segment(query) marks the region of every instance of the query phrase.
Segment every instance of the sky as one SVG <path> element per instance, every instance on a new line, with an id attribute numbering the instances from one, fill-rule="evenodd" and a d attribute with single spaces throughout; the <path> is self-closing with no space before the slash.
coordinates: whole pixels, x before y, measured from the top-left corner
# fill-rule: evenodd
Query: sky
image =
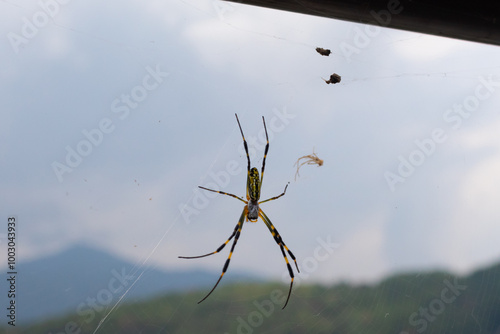
<path id="1" fill-rule="evenodd" d="M 262 200 L 281 194 L 288 183 L 286 195 L 261 206 L 296 257 L 302 273 L 297 280 L 324 284 L 373 282 L 397 272 L 443 269 L 463 274 L 499 261 L 500 143 L 500 49 L 494 46 L 212 0 L 136 1 L 26 1 L 0 1 L 2 23 L 0 89 L 1 220 L 16 216 L 19 261 L 29 261 L 60 252 L 74 244 L 83 244 L 109 252 L 135 263 L 166 270 L 198 268 L 220 271 L 229 252 L 191 261 L 177 257 L 201 255 L 215 250 L 230 236 L 245 205 L 236 199 L 200 190 L 199 185 L 245 197 L 246 160 L 235 112 L 239 119 L 250 149 L 252 164 L 260 170 L 265 146 L 262 117 L 266 120 L 270 143 L 262 189 Z M 243 271 L 288 283 L 288 273 L 281 252 L 262 221 L 245 223 L 228 271 Z M 324 161 L 324 166 L 304 165 L 296 179 L 296 160 L 314 152 Z M 341 83 L 327 85 L 324 80 L 335 72 L 342 77 Z M 317 46 L 333 51 L 328 58 L 315 52 Z M 6 244 L 6 223 L 0 235 Z"/>

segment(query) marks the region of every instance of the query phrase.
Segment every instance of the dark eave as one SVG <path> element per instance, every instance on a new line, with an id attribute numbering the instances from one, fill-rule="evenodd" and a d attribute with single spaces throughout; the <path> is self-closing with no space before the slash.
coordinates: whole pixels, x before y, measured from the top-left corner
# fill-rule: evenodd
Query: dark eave
<path id="1" fill-rule="evenodd" d="M 469 1 L 457 0 L 373 0 L 369 1 L 355 0 L 227 0 L 234 2 L 330 18 L 360 23 L 372 24 L 392 28 L 483 43 L 500 45 L 500 0 L 483 0 Z"/>

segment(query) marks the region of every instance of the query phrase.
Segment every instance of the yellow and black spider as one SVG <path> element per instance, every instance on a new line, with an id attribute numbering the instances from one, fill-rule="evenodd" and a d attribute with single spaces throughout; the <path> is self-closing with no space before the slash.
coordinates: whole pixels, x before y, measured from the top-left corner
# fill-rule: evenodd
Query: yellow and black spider
<path id="1" fill-rule="evenodd" d="M 179 258 L 190 259 L 203 257 L 215 254 L 221 251 L 228 243 L 234 237 L 233 243 L 228 257 L 223 268 L 222 273 L 216 284 L 212 289 L 199 303 L 205 300 L 215 289 L 221 280 L 227 270 L 233 252 L 241 232 L 244 221 L 256 222 L 260 216 L 270 231 L 275 241 L 279 246 L 286 263 L 291 279 L 288 295 L 285 303 L 283 309 L 287 306 L 291 294 L 294 278 L 294 274 L 287 257 L 286 252 L 288 253 L 295 263 L 298 272 L 300 272 L 295 257 L 285 244 L 280 235 L 266 214 L 260 209 L 259 205 L 266 202 L 276 199 L 285 195 L 288 184 L 286 185 L 282 194 L 259 202 L 265 166 L 265 162 L 269 147 L 269 142 L 266 125 L 264 117 L 262 117 L 267 141 L 264 154 L 261 173 L 260 176 L 257 167 L 250 168 L 251 163 L 248 151 L 248 146 L 243 133 L 237 114 L 235 114 L 242 137 L 248 163 L 247 170 L 247 181 L 246 194 L 247 200 L 232 194 L 220 191 L 214 190 L 199 186 L 199 188 L 209 191 L 233 197 L 245 203 L 245 206 L 237 224 L 229 238 L 215 251 L 204 255 L 189 257 L 179 256 Z"/>

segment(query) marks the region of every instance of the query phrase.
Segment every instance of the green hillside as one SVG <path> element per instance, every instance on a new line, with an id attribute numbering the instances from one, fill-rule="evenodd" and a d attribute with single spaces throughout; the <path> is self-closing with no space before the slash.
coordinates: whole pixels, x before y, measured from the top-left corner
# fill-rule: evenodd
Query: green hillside
<path id="1" fill-rule="evenodd" d="M 495 266 L 466 277 L 457 277 L 441 272 L 397 275 L 372 286 L 352 286 L 343 284 L 330 287 L 301 285 L 295 288 L 287 308 L 281 310 L 288 288 L 286 284 L 236 285 L 221 287 L 200 305 L 196 304 L 208 291 L 194 291 L 189 293 L 164 295 L 146 302 L 121 304 L 109 314 L 97 333 L 274 333 L 336 333 L 340 334 L 379 333 L 394 333 L 399 334 L 412 333 L 471 333 L 500 334 L 500 266 Z M 66 317 L 55 319 L 27 328 L 18 327 L 13 333 L 93 333 L 99 322 L 112 309 L 111 304 L 107 310 L 100 310 L 90 314 L 78 315 L 76 311 Z"/>

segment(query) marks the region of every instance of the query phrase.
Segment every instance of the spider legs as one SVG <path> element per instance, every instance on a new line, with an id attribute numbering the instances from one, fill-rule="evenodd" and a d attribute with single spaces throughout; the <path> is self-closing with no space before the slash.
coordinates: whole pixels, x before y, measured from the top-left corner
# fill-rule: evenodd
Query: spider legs
<path id="1" fill-rule="evenodd" d="M 261 178 L 260 183 L 262 184 L 264 174 L 265 164 L 266 159 L 269 148 L 269 141 L 266 124 L 265 121 L 264 116 L 262 116 L 266 137 L 266 145 L 263 160 L 261 174 Z"/>
<path id="2" fill-rule="evenodd" d="M 277 199 L 285 195 L 288 185 L 288 183 L 285 187 L 284 192 L 279 195 L 268 199 L 263 201 L 259 202 L 259 204 Z"/>
<path id="3" fill-rule="evenodd" d="M 217 253 L 221 251 L 229 242 L 236 234 L 240 225 L 240 223 L 238 223 L 235 228 L 233 232 L 227 240 L 220 246 L 218 247 L 216 251 L 205 254 L 204 255 L 187 257 L 185 256 L 179 256 L 179 258 L 189 259 L 200 258 L 212 255 Z"/>
<path id="4" fill-rule="evenodd" d="M 270 220 L 260 208 L 259 210 L 259 216 L 261 217 L 268 228 L 277 244 L 279 245 L 287 266 L 291 280 L 290 286 L 287 298 L 285 304 L 282 309 L 283 309 L 287 306 L 291 293 L 294 279 L 294 275 L 293 271 L 286 254 L 285 251 L 288 253 L 293 260 L 296 266 L 298 272 L 300 273 L 295 256 L 293 254 L 288 248 L 282 239 L 280 235 Z"/>
<path id="5" fill-rule="evenodd" d="M 232 194 L 220 191 L 209 189 L 201 186 L 197 186 L 200 188 L 209 191 L 221 194 L 230 196 L 239 200 L 245 203 L 245 204 L 248 202 L 243 199 L 242 198 Z"/>
<path id="6" fill-rule="evenodd" d="M 266 136 L 266 144 L 265 149 L 262 166 L 261 173 L 260 184 L 262 184 L 263 177 L 265 168 L 265 163 L 267 155 L 269 148 L 269 141 L 267 129 L 264 116 L 262 116 L 263 123 Z M 243 142 L 247 158 L 248 163 L 247 168 L 248 173 L 250 173 L 250 169 L 251 165 L 248 149 L 248 146 L 243 133 L 237 114 L 235 114 L 238 124 L 243 140 Z"/>
<path id="7" fill-rule="evenodd" d="M 206 296 L 198 302 L 198 304 L 202 302 L 209 297 L 211 293 L 215 290 L 228 268 L 232 254 L 234 250 L 242 229 L 244 220 L 246 216 L 247 212 L 247 208 L 246 205 L 235 228 L 233 232 L 226 242 L 219 247 L 216 251 L 201 256 L 189 257 L 179 257 L 182 258 L 188 258 L 186 259 L 198 258 L 208 256 L 220 252 L 230 240 L 234 237 L 234 240 L 228 257 L 225 263 L 223 268 L 222 273 L 218 280 L 214 286 Z"/>
<path id="8" fill-rule="evenodd" d="M 248 146 L 243 133 L 238 117 L 236 113 L 235 114 L 238 124 L 243 140 L 244 147 L 246 152 L 248 164 L 247 167 L 247 171 L 249 174 L 251 165 L 248 149 Z M 267 132 L 266 133 L 267 135 Z M 267 150 L 266 151 L 267 153 Z"/>

